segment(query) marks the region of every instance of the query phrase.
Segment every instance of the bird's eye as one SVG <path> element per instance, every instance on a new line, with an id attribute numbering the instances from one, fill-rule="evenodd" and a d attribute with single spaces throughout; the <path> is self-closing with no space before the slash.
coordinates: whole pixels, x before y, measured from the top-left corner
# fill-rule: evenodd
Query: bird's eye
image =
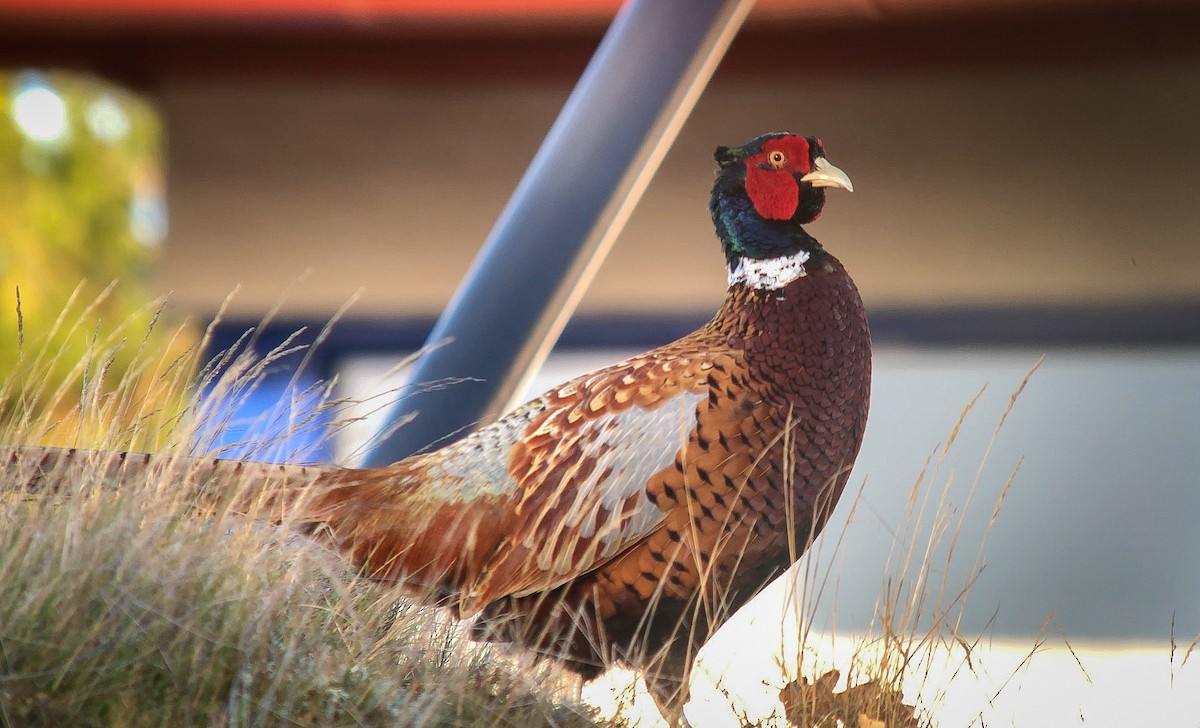
<path id="1" fill-rule="evenodd" d="M 768 153 L 767 161 L 773 167 L 777 169 L 783 166 L 786 161 L 786 157 L 782 151 L 775 150 Z"/>

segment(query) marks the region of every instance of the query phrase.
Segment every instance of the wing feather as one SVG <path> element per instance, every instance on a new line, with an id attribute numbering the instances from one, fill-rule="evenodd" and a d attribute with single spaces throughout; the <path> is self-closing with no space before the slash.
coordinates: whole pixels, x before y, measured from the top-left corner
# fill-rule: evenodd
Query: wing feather
<path id="1" fill-rule="evenodd" d="M 525 595 L 549 590 L 603 565 L 661 528 L 667 514 L 651 502 L 645 487 L 659 472 L 676 467 L 676 457 L 695 434 L 699 408 L 707 407 L 707 378 L 714 357 L 723 347 L 696 337 L 574 380 L 541 398 L 540 412 L 529 420 L 524 436 L 513 448 L 508 471 L 521 498 L 514 508 L 519 520 L 512 536 L 501 545 L 474 585 L 465 585 L 458 608 L 463 615 L 470 615 L 500 597 Z"/>

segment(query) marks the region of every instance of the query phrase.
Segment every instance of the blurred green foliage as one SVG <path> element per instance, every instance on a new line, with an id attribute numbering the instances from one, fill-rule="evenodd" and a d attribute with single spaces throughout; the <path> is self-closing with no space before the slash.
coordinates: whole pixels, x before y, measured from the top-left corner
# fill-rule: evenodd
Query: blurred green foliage
<path id="1" fill-rule="evenodd" d="M 179 376 L 177 359 L 196 342 L 192 330 L 164 324 L 149 288 L 149 271 L 165 229 L 162 126 L 153 105 L 133 93 L 93 77 L 54 72 L 0 71 L 0 382 L 0 424 L 44 418 L 45 442 L 88 445 L 88 431 L 155 430 L 146 420 L 170 421 L 179 413 L 188 378 Z M 120 402 L 115 401 L 116 384 L 125 379 Z"/>

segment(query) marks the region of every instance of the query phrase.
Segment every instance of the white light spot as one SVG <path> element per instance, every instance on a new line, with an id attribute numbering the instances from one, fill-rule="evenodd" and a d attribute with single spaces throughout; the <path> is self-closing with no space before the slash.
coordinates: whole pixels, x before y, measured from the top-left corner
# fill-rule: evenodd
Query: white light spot
<path id="1" fill-rule="evenodd" d="M 39 74 L 28 73 L 19 74 L 14 82 L 15 88 L 11 106 L 13 119 L 18 129 L 26 138 L 37 143 L 53 145 L 65 142 L 69 132 L 67 109 L 64 101 Z"/>
<path id="2" fill-rule="evenodd" d="M 129 208 L 129 222 L 132 234 L 137 241 L 147 247 L 158 246 L 165 238 L 168 231 L 168 217 L 164 192 L 161 185 L 150 182 L 144 182 L 135 185 Z"/>
<path id="3" fill-rule="evenodd" d="M 117 99 L 110 94 L 103 94 L 89 104 L 85 112 L 85 120 L 89 129 L 95 137 L 101 141 L 111 143 L 123 140 L 128 136 L 131 130 L 131 124 L 126 113 Z"/>

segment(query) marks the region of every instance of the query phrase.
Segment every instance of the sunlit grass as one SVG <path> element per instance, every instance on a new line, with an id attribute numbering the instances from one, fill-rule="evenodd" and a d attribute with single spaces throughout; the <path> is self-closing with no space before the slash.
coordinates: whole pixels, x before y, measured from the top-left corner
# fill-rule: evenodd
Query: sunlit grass
<path id="1" fill-rule="evenodd" d="M 0 502 L 0 724 L 8 726 L 199 726 L 594 725 L 587 711 L 556 685 L 565 683 L 552 665 L 523 665 L 494 648 L 470 642 L 438 610 L 413 606 L 393 587 L 358 579 L 341 558 L 286 528 L 202 509 L 188 478 L 189 461 L 168 455 L 147 471 L 125 473 L 115 484 L 101 454 L 90 455 L 82 467 L 57 469 L 32 492 L 12 492 L 35 464 L 9 458 L 9 446 L 40 441 L 60 425 L 46 417 L 18 418 L 0 437 L 5 452 L 0 468 L 7 490 Z M 98 400 L 80 396 L 72 423 L 101 423 L 114 411 L 145 404 L 141 389 L 122 383 Z M 35 371 L 48 352 L 26 351 L 31 370 L 10 373 L 7 387 L 18 388 L 14 401 L 36 404 L 44 395 Z M 80 445 L 121 449 L 145 441 L 137 431 L 106 432 L 81 426 Z M 165 453 L 190 453 L 197 408 L 169 424 Z M 263 368 L 249 363 L 229 367 L 217 389 L 238 391 Z M 85 370 L 105 361 L 109 354 L 99 342 L 79 366 Z M 191 370 L 181 361 L 168 376 Z"/>
<path id="2" fill-rule="evenodd" d="M 947 454 L 982 394 L 982 389 L 963 409 L 944 442 L 930 456 L 912 484 L 903 514 L 899 514 L 873 615 L 865 632 L 846 634 L 816 628 L 818 606 L 832 599 L 836 616 L 838 570 L 855 567 L 839 557 L 847 532 L 829 533 L 812 545 L 814 553 L 801 562 L 792 579 L 784 582 L 784 610 L 781 616 L 773 688 L 782 704 L 762 721 L 797 725 L 860 725 L 875 728 L 931 728 L 939 725 L 947 674 L 970 673 L 985 669 L 981 655 L 974 650 L 988 636 L 964 632 L 961 625 L 970 591 L 983 569 L 987 535 L 1001 513 L 1002 504 L 1018 473 L 1019 463 L 1005 478 L 995 502 L 987 505 L 991 515 L 979 543 L 966 543 L 961 537 L 969 515 L 975 515 L 971 503 L 983 478 L 991 443 L 974 473 L 964 503 L 952 502 L 956 473 L 944 469 Z M 993 444 L 1022 391 L 1041 364 L 1039 360 L 1017 386 L 991 434 Z M 969 563 L 962 581 L 953 581 L 949 575 L 963 571 L 954 567 L 964 560 Z M 860 507 L 863 491 L 852 497 L 850 522 Z M 1038 643 L 1029 645 L 1028 658 L 1037 650 Z M 820 559 L 823 550 L 834 558 Z"/>
<path id="3" fill-rule="evenodd" d="M 357 578 L 343 559 L 287 528 L 197 507 L 197 494 L 185 487 L 188 462 L 166 457 L 160 466 L 114 485 L 101 468 L 65 471 L 33 493 L 7 493 L 0 503 L 0 725 L 606 725 L 615 722 L 658 723 L 656 710 L 633 673 L 617 670 L 584 690 L 585 699 L 603 710 L 603 720 L 579 704 L 571 676 L 519 652 L 473 643 L 439 610 L 414 606 L 394 588 Z M 968 543 L 961 537 L 968 510 L 984 509 L 995 523 L 1017 470 L 1004 474 L 995 503 L 950 503 L 955 474 L 942 466 L 973 401 L 913 484 L 880 591 L 874 622 L 865 634 L 816 628 L 816 605 L 835 599 L 840 560 L 804 558 L 790 579 L 771 587 L 784 611 L 767 615 L 752 603 L 753 623 L 738 615 L 702 654 L 688 715 L 695 725 L 802 725 L 925 728 L 980 724 L 1032 695 L 1073 701 L 1042 683 L 1079 684 L 1081 696 L 1117 671 L 1102 646 L 1070 642 L 1054 622 L 1026 646 L 963 631 L 960 617 L 984 563 L 985 541 Z M 112 449 L 165 440 L 167 453 L 191 453 L 198 419 L 212 414 L 198 405 L 166 423 L 148 416 L 133 419 L 158 432 L 103 431 L 111 412 L 156 412 L 144 393 L 149 370 L 176 389 L 197 369 L 183 359 L 131 371 L 136 384 L 96 397 L 83 392 L 71 422 L 82 424 L 79 444 Z M 234 351 L 224 361 L 223 375 L 201 367 L 199 377 L 223 377 L 216 390 L 234 398 L 291 346 L 285 344 L 261 361 Z M 1139 667 L 1144 694 L 1164 685 L 1195 685 L 1194 641 L 1173 634 L 1170 661 L 1160 658 L 1161 682 Z M 29 417 L 0 434 L 0 447 L 37 441 L 64 426 L 45 417 Z M 753 668 L 729 649 L 731 632 L 744 643 L 778 645 L 772 666 Z M 11 401 L 38 401 L 40 380 L 26 375 L 3 386 L 25 386 Z M 815 543 L 816 556 L 840 553 L 846 533 L 828 532 Z M 105 343 L 98 342 L 78 368 L 94 372 L 106 360 Z M 1094 709 L 1078 708 L 1081 724 L 1109 725 Z M 4 481 L 22 482 L 21 467 L 3 458 Z M 27 361 L 34 373 L 47 355 L 30 350 Z M 969 566 L 959 582 L 949 578 L 959 563 Z M 971 476 L 974 495 L 987 457 Z M 994 437 L 1001 433 L 1007 409 L 999 416 Z M 304 417 L 282 428 L 310 426 Z M 335 413 L 347 403 L 324 401 Z M 843 507 L 858 508 L 853 491 Z M 1169 702 L 1186 691 L 1164 691 Z"/>

